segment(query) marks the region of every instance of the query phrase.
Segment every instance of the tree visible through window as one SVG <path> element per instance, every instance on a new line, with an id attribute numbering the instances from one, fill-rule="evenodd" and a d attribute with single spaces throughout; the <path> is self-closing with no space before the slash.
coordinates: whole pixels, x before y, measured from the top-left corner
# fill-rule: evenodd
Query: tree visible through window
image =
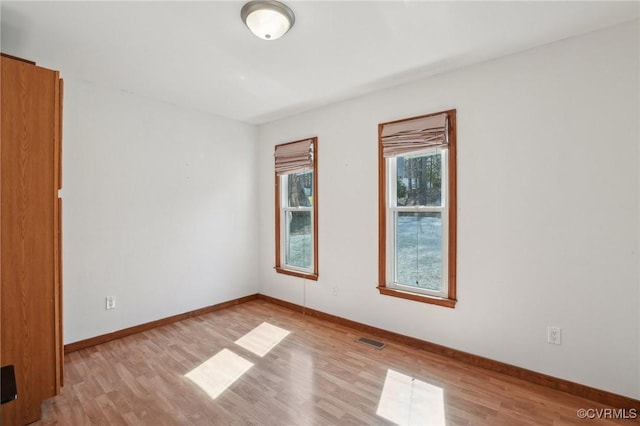
<path id="1" fill-rule="evenodd" d="M 396 158 L 397 179 L 398 187 L 394 222 L 396 239 L 395 250 L 395 282 L 406 285 L 441 292 L 442 281 L 442 192 L 441 183 L 442 168 L 441 151 L 428 154 Z M 403 207 L 415 207 L 415 211 L 403 211 Z M 421 208 L 421 206 L 428 206 L 437 210 Z"/>
<path id="2" fill-rule="evenodd" d="M 313 191 L 313 174 L 311 170 L 305 172 L 286 175 L 282 177 L 282 182 L 287 181 L 283 186 L 286 190 L 288 203 L 284 210 L 287 222 L 285 228 L 287 232 L 285 239 L 286 243 L 285 258 L 285 265 L 303 269 L 309 269 L 312 265 L 312 244 L 313 240 L 312 219 Z"/>

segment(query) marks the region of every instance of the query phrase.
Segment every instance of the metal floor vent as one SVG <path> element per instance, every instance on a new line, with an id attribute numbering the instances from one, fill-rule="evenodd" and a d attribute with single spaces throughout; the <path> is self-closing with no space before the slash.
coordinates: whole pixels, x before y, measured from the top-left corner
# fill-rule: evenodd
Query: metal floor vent
<path id="1" fill-rule="evenodd" d="M 382 342 L 381 342 L 371 339 L 365 337 L 361 337 L 357 339 L 357 342 L 363 343 L 373 347 L 379 350 L 380 350 L 386 345 Z"/>

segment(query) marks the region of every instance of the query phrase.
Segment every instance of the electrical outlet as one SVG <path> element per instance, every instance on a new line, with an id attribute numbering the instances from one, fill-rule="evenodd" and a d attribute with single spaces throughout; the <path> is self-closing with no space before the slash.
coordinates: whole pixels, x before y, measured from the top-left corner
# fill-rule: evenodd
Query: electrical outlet
<path id="1" fill-rule="evenodd" d="M 108 310 L 112 309 L 115 309 L 116 305 L 115 304 L 115 296 L 107 296 L 106 299 L 106 309 Z"/>
<path id="2" fill-rule="evenodd" d="M 560 327 L 552 326 L 548 326 L 548 343 L 551 344 L 560 345 L 561 343 L 561 329 Z"/>
<path id="3" fill-rule="evenodd" d="M 339 290 L 337 286 L 335 286 L 332 288 L 332 292 L 333 296 L 337 296 L 339 292 Z"/>

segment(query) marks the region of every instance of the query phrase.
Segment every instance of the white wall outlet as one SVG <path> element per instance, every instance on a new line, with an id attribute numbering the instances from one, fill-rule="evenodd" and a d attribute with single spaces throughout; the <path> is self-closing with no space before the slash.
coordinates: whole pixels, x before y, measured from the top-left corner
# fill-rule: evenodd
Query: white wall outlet
<path id="1" fill-rule="evenodd" d="M 339 290 L 337 286 L 335 286 L 332 288 L 332 292 L 333 296 L 338 296 Z"/>
<path id="2" fill-rule="evenodd" d="M 115 304 L 115 296 L 107 296 L 106 299 L 106 309 L 108 310 L 112 309 L 115 309 L 116 305 Z"/>
<path id="3" fill-rule="evenodd" d="M 560 345 L 561 343 L 561 328 L 556 326 L 548 326 L 548 342 L 549 344 L 553 344 Z"/>

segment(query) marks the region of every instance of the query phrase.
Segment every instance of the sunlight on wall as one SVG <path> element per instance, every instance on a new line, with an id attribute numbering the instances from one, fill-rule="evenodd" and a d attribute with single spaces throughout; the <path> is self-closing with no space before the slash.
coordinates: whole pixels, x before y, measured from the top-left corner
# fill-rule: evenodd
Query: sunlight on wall
<path id="1" fill-rule="evenodd" d="M 265 322 L 262 323 L 234 343 L 248 350 L 261 357 L 265 355 L 283 339 L 290 333 L 289 331 L 270 324 Z"/>
<path id="2" fill-rule="evenodd" d="M 446 426 L 443 389 L 395 371 L 388 368 L 387 374 L 376 414 L 400 425 L 442 426 Z"/>
<path id="3" fill-rule="evenodd" d="M 185 376 L 205 391 L 212 399 L 216 398 L 230 386 L 247 371 L 251 368 L 254 364 L 231 351 L 225 348 L 212 357 L 189 372 Z"/>

